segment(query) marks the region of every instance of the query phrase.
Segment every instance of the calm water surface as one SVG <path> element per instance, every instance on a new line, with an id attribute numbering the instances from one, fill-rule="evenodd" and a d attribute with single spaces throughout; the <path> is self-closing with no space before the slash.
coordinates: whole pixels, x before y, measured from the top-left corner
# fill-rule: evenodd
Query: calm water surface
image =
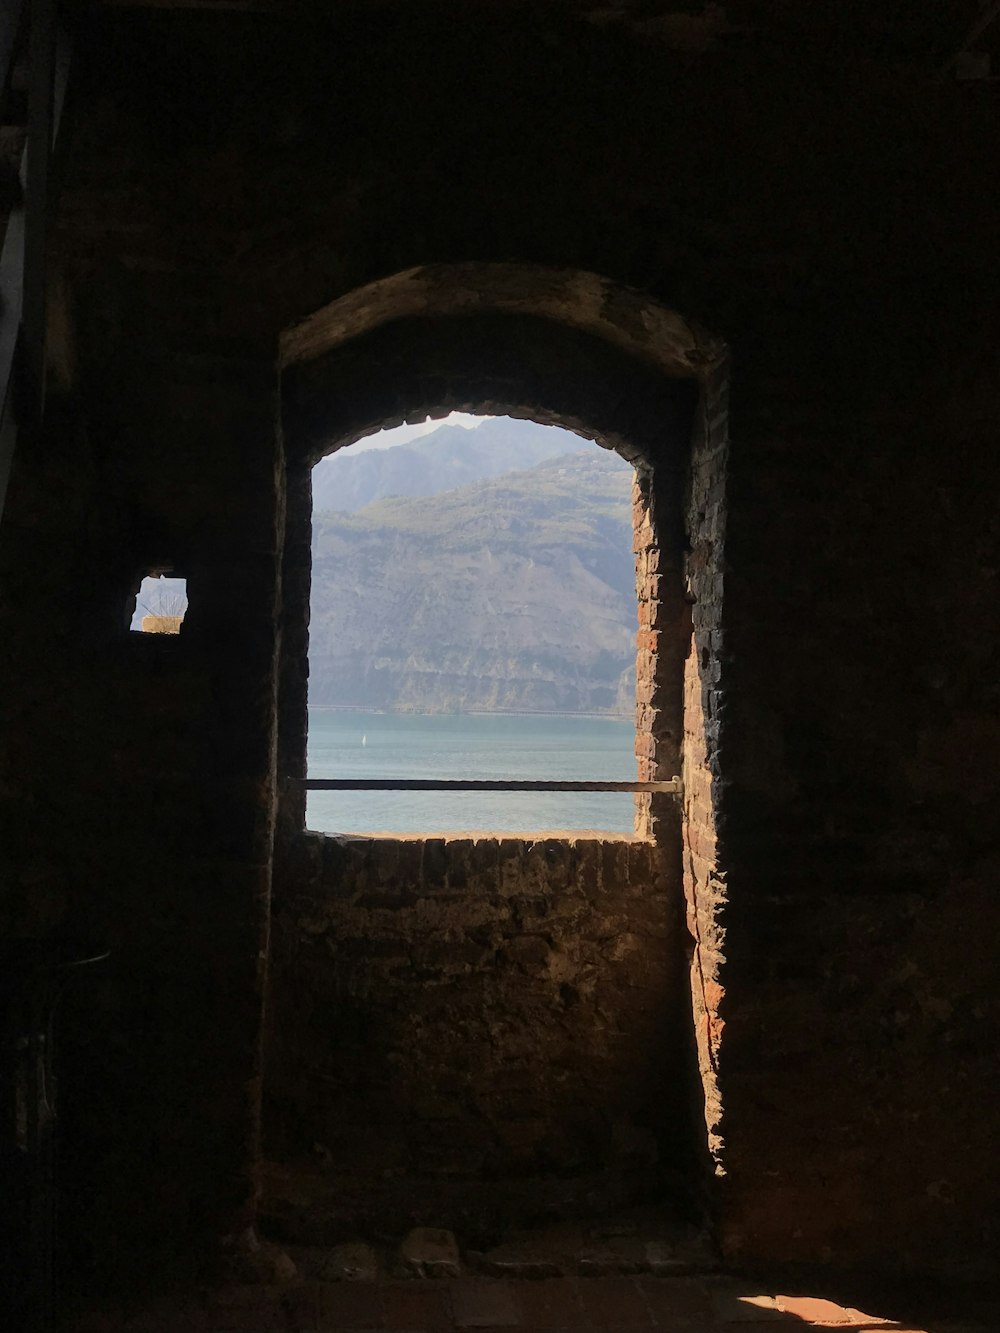
<path id="1" fill-rule="evenodd" d="M 619 719 L 548 716 L 382 714 L 315 708 L 309 710 L 308 771 L 310 778 L 534 779 L 627 781 L 636 778 L 632 723 Z M 325 832 L 433 832 L 486 829 L 510 832 L 588 828 L 616 831 L 632 831 L 634 798 L 631 794 L 387 792 L 310 792 L 308 797 L 307 828 Z"/>

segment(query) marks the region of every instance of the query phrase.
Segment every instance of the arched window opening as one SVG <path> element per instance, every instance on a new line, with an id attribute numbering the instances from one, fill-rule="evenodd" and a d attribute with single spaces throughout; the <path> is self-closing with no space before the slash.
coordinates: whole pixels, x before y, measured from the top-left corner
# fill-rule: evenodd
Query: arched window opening
<path id="1" fill-rule="evenodd" d="M 282 338 L 282 423 L 286 462 L 277 760 L 283 780 L 277 811 L 269 1062 L 266 1100 L 263 1214 L 277 1230 L 319 1235 L 328 1224 L 332 1198 L 347 1227 L 362 1235 L 433 1207 L 435 1222 L 478 1238 L 476 1218 L 490 1216 L 502 1227 L 535 1225 L 540 1215 L 564 1219 L 604 1216 L 627 1204 L 696 1209 L 711 1155 L 722 1158 L 717 1080 L 723 989 L 720 918 L 726 883 L 716 851 L 714 817 L 719 784 L 726 395 L 725 350 L 654 300 L 596 276 L 511 265 L 469 264 L 410 270 L 341 297 Z M 623 460 L 634 471 L 628 511 L 635 565 L 627 599 L 635 677 L 629 772 L 647 787 L 636 800 L 636 832 L 477 834 L 490 824 L 471 819 L 448 835 L 323 836 L 305 802 L 316 786 L 307 705 L 323 696 L 313 651 L 323 636 L 310 586 L 339 552 L 321 549 L 323 459 L 385 429 L 458 411 L 562 426 L 576 434 L 580 458 Z M 356 592 L 368 623 L 395 633 L 401 617 L 394 607 Z M 372 731 L 355 725 L 355 754 L 374 751 Z M 411 574 L 403 551 L 385 557 L 396 579 Z M 699 1076 L 705 1121 L 693 1122 Z M 687 968 L 683 900 L 694 960 Z M 350 543 L 363 557 L 366 540 L 353 528 Z M 476 796 L 492 820 L 497 798 Z M 383 559 L 385 541 L 372 541 L 372 561 Z M 699 1059 L 691 1060 L 692 1007 Z"/>
<path id="2" fill-rule="evenodd" d="M 686 494 L 693 435 L 700 420 L 701 365 L 718 351 L 661 306 L 591 276 L 482 264 L 442 270 L 415 270 L 341 299 L 289 331 L 282 341 L 282 416 L 287 462 L 278 761 L 284 780 L 279 810 L 279 846 L 306 829 L 306 793 L 325 781 L 307 777 L 306 751 L 310 644 L 312 468 L 322 459 L 383 429 L 458 412 L 511 417 L 565 428 L 621 457 L 635 468 L 632 511 L 637 607 L 634 780 L 643 787 L 636 805 L 635 831 L 656 840 L 658 827 L 676 833 L 682 725 L 682 666 L 690 623 L 684 583 Z M 463 312 L 447 307 L 459 293 Z"/>
<path id="3" fill-rule="evenodd" d="M 635 672 L 637 615 L 632 494 L 635 470 L 628 462 L 577 433 L 528 420 L 458 413 L 378 433 L 320 460 L 313 469 L 312 579 L 310 599 L 308 777 L 326 779 L 635 782 Z M 633 831 L 636 797 L 625 791 L 402 791 L 310 791 L 305 822 L 312 830 L 334 833 L 576 830 Z"/>

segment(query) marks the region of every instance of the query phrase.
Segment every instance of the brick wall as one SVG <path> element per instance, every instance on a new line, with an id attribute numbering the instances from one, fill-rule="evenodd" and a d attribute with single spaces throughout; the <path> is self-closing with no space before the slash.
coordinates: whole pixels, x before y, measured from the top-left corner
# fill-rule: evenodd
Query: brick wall
<path id="1" fill-rule="evenodd" d="M 686 583 L 692 618 L 690 633 L 679 638 L 687 654 L 683 666 L 683 870 L 688 932 L 691 939 L 691 993 L 708 1144 L 718 1172 L 723 1164 L 723 1110 L 718 1079 L 723 1030 L 726 881 L 725 860 L 717 846 L 722 766 L 724 558 L 728 437 L 728 365 L 723 364 L 706 379 L 694 433 L 688 488 Z"/>

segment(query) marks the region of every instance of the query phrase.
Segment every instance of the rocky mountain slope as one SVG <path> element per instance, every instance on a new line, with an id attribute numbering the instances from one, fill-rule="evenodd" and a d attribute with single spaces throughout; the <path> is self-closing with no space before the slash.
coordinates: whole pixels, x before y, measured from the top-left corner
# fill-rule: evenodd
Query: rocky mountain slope
<path id="1" fill-rule="evenodd" d="M 310 703 L 418 711 L 485 710 L 630 714 L 633 706 L 636 612 L 630 518 L 631 469 L 616 456 L 594 446 L 430 498 L 384 499 L 356 513 L 317 512 L 314 516 L 312 610 L 310 632 Z"/>
<path id="2" fill-rule="evenodd" d="M 500 417 L 486 420 L 473 430 L 446 424 L 411 443 L 359 452 L 350 446 L 320 461 L 313 470 L 313 511 L 333 510 L 353 513 L 376 500 L 390 496 L 432 496 L 513 470 L 533 467 L 544 460 L 576 450 L 593 450 L 594 444 L 567 431 L 526 421 Z"/>

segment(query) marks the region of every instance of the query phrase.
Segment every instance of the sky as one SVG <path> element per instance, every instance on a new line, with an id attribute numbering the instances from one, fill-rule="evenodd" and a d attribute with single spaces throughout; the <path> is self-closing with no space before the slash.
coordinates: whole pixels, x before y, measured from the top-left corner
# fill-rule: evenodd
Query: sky
<path id="1" fill-rule="evenodd" d="M 421 423 L 401 426 L 371 435 L 351 445 L 350 450 L 352 455 L 365 451 L 376 449 L 383 449 L 407 443 L 411 440 L 427 434 L 446 424 L 474 430 L 490 417 L 478 416 L 460 412 L 454 412 L 442 419 L 428 419 Z"/>

